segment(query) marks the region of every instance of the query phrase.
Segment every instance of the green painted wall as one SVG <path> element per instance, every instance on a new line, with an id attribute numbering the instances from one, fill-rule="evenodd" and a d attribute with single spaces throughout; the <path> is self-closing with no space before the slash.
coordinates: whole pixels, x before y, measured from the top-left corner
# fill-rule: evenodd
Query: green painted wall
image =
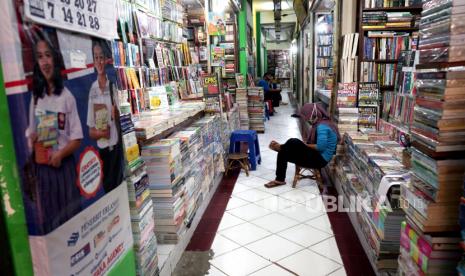
<path id="1" fill-rule="evenodd" d="M 262 54 L 261 35 L 261 17 L 260 12 L 256 12 L 256 23 L 255 21 L 256 27 L 256 57 L 257 79 L 261 78 L 263 74 L 262 69 Z"/>
<path id="2" fill-rule="evenodd" d="M 239 46 L 239 72 L 247 79 L 248 62 L 247 57 L 247 10 L 246 12 L 247 6 L 247 0 L 242 0 L 241 11 L 239 12 L 238 21 Z"/>
<path id="3" fill-rule="evenodd" d="M 6 233 L 8 237 L 11 255 L 12 265 L 16 275 L 26 276 L 33 275 L 32 261 L 30 250 L 24 209 L 21 189 L 16 160 L 16 156 L 13 143 L 13 135 L 10 123 L 10 119 L 6 93 L 4 83 L 2 68 L 0 63 L 0 117 L 2 121 L 2 130 L 0 134 L 0 202 L 2 206 L 3 217 L 5 218 Z"/>

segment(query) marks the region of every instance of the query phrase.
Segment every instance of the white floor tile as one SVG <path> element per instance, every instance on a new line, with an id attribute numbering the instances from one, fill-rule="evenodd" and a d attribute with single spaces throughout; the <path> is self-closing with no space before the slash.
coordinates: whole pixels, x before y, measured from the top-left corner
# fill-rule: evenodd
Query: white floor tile
<path id="1" fill-rule="evenodd" d="M 292 276 L 294 275 L 290 273 L 277 265 L 273 264 L 271 265 L 266 267 L 255 272 L 249 275 L 252 276 Z"/>
<path id="2" fill-rule="evenodd" d="M 218 269 L 212 265 L 210 265 L 210 269 L 208 271 L 206 275 L 211 276 L 228 276 L 222 272 Z"/>
<path id="3" fill-rule="evenodd" d="M 285 209 L 298 204 L 298 203 L 277 196 L 273 196 L 273 197 L 266 198 L 262 200 L 253 203 L 264 208 L 268 209 L 272 211 L 276 211 L 280 210 Z"/>
<path id="4" fill-rule="evenodd" d="M 242 184 L 253 188 L 259 188 L 265 186 L 263 185 L 269 182 L 269 181 L 259 177 L 253 176 L 251 176 L 250 179 L 247 179 L 242 182 Z"/>
<path id="5" fill-rule="evenodd" d="M 284 215 L 290 218 L 297 220 L 301 222 L 305 222 L 309 220 L 326 214 L 324 211 L 312 209 L 304 205 L 300 204 L 296 204 L 288 208 L 278 211 L 279 213 Z"/>
<path id="6" fill-rule="evenodd" d="M 304 224 L 298 225 L 278 233 L 278 235 L 284 238 L 294 242 L 302 246 L 307 247 L 314 245 L 332 236 L 329 234 L 311 227 Z"/>
<path id="7" fill-rule="evenodd" d="M 213 256 L 214 258 L 231 251 L 240 247 L 240 245 L 230 240 L 219 234 L 217 234 L 212 244 L 211 249 L 212 250 L 214 255 Z"/>
<path id="8" fill-rule="evenodd" d="M 343 267 L 339 269 L 334 272 L 333 272 L 327 276 L 347 276 L 347 274 L 344 268 L 345 267 Z"/>
<path id="9" fill-rule="evenodd" d="M 249 274 L 262 268 L 270 264 L 270 262 L 255 254 L 244 248 L 240 248 L 228 253 L 227 253 L 212 260 L 211 263 L 216 267 L 228 275 L 233 276 L 243 276 Z"/>
<path id="10" fill-rule="evenodd" d="M 249 204 L 251 203 L 249 202 L 236 197 L 232 196 L 229 200 L 226 209 L 227 211 L 236 208 Z"/>
<path id="11" fill-rule="evenodd" d="M 299 222 L 277 213 L 273 213 L 268 215 L 251 221 L 251 223 L 252 223 L 260 227 L 265 229 L 270 232 L 275 233 L 280 232 L 291 227 L 295 226 L 300 223 Z"/>
<path id="12" fill-rule="evenodd" d="M 257 187 L 257 189 L 274 195 L 279 195 L 290 191 L 293 190 L 293 189 L 290 184 L 285 184 L 287 185 L 283 185 L 271 188 L 268 188 L 263 185 L 259 187 Z M 266 183 L 268 183 L 267 181 Z"/>
<path id="13" fill-rule="evenodd" d="M 342 265 L 343 263 L 337 244 L 336 239 L 333 237 L 330 238 L 325 240 L 321 242 L 310 247 L 308 248 L 311 250 L 319 254 L 329 258 L 338 263 Z"/>
<path id="14" fill-rule="evenodd" d="M 257 254 L 268 260 L 273 261 L 277 261 L 297 252 L 303 249 L 303 247 L 287 240 L 277 235 L 273 235 L 252 243 L 246 246 L 248 249 Z"/>
<path id="15" fill-rule="evenodd" d="M 249 204 L 244 206 L 233 209 L 227 212 L 231 214 L 244 220 L 249 221 L 265 216 L 271 213 L 271 211 L 262 207 L 253 204 Z"/>
<path id="16" fill-rule="evenodd" d="M 229 228 L 220 232 L 220 234 L 229 239 L 241 245 L 245 245 L 263 238 L 267 236 L 271 235 L 271 233 L 261 228 L 250 223 L 245 223 L 240 225 Z"/>
<path id="17" fill-rule="evenodd" d="M 331 234 L 333 234 L 332 227 L 329 219 L 327 215 L 323 215 L 316 218 L 310 220 L 304 223 L 306 224 L 313 227 L 328 233 Z"/>
<path id="18" fill-rule="evenodd" d="M 235 194 L 235 196 L 244 200 L 251 202 L 255 202 L 271 196 L 273 196 L 271 194 L 255 189 L 249 189 L 249 190 L 239 193 Z"/>
<path id="19" fill-rule="evenodd" d="M 238 194 L 246 191 L 252 189 L 252 188 L 246 185 L 244 185 L 240 183 L 236 183 L 233 190 L 232 195 L 236 195 Z"/>
<path id="20" fill-rule="evenodd" d="M 229 212 L 225 212 L 223 215 L 223 216 L 218 228 L 218 231 L 222 231 L 223 230 L 240 224 L 245 223 L 245 221 L 228 213 Z"/>
<path id="21" fill-rule="evenodd" d="M 319 195 L 320 193 L 320 191 L 317 184 L 313 181 L 315 180 L 300 180 L 296 186 L 297 189 L 308 192 L 314 194 Z"/>
<path id="22" fill-rule="evenodd" d="M 289 200 L 294 201 L 298 203 L 303 203 L 316 197 L 316 195 L 311 193 L 306 192 L 301 190 L 295 189 L 293 189 L 289 191 L 279 195 L 279 196 Z"/>
<path id="23" fill-rule="evenodd" d="M 338 264 L 309 250 L 303 250 L 299 252 L 284 259 L 279 261 L 278 263 L 283 266 L 301 276 L 323 276 L 328 274 L 332 272 L 341 267 L 342 266 Z"/>

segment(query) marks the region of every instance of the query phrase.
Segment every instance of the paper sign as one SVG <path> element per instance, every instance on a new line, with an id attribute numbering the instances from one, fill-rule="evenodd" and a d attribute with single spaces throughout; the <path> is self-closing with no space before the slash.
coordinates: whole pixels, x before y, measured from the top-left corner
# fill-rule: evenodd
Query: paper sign
<path id="1" fill-rule="evenodd" d="M 86 60 L 87 58 L 85 53 L 80 51 L 71 51 L 70 54 L 70 62 L 71 68 L 87 68 Z"/>

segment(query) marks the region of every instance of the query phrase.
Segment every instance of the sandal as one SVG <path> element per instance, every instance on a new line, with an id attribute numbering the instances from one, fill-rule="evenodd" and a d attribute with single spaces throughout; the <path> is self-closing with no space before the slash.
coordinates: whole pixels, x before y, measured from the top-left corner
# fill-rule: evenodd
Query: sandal
<path id="1" fill-rule="evenodd" d="M 270 149 L 274 151 L 279 152 L 281 149 L 281 145 L 275 141 L 272 141 L 269 146 Z"/>
<path id="2" fill-rule="evenodd" d="M 284 185 L 286 184 L 286 182 L 282 182 L 274 180 L 272 181 L 271 181 L 263 185 L 267 188 L 271 188 Z"/>

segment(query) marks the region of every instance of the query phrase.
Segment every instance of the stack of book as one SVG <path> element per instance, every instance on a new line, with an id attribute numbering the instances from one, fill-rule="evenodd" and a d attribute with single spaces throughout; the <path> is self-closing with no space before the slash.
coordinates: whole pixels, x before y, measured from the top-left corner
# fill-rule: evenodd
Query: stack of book
<path id="1" fill-rule="evenodd" d="M 364 3 L 364 7 L 367 8 L 382 8 L 401 7 L 409 7 L 411 6 L 416 7 L 421 4 L 421 0 L 365 0 Z"/>
<path id="2" fill-rule="evenodd" d="M 379 115 L 379 87 L 377 82 L 359 82 L 358 96 L 359 116 L 359 130 L 366 129 L 374 130 L 377 128 Z"/>
<path id="3" fill-rule="evenodd" d="M 203 161 L 202 147 L 203 146 L 200 127 L 188 127 L 171 135 L 170 138 L 177 138 L 181 140 L 181 153 L 182 165 L 184 169 L 185 184 L 185 192 L 184 199 L 186 206 L 186 216 L 185 221 L 187 226 L 197 210 L 197 201 L 200 195 L 201 179 L 198 178 L 201 166 L 192 166 L 192 164 L 202 164 L 204 160 Z"/>
<path id="4" fill-rule="evenodd" d="M 362 27 L 364 30 L 367 29 L 373 29 L 384 28 L 386 27 L 387 17 L 387 13 L 383 11 L 379 11 L 375 12 L 363 12 L 362 19 Z"/>
<path id="5" fill-rule="evenodd" d="M 461 239 L 460 243 L 462 250 L 464 250 L 465 252 L 465 176 L 464 174 L 463 180 L 463 184 L 462 195 L 460 199 L 460 208 L 459 217 L 460 215 L 459 221 L 461 233 Z M 465 275 L 465 259 L 464 255 L 461 260 L 457 267 L 457 268 L 459 275 Z"/>
<path id="6" fill-rule="evenodd" d="M 130 113 L 125 113 L 120 116 L 121 129 L 122 133 L 123 147 L 125 153 L 126 171 L 126 182 L 128 186 L 128 196 L 130 207 L 130 212 L 134 242 L 134 248 L 136 256 L 137 275 L 153 275 L 158 270 L 157 240 L 153 234 L 154 228 L 153 206 L 148 187 L 148 178 L 143 160 L 140 157 L 139 147 L 137 141 L 133 121 Z"/>
<path id="7" fill-rule="evenodd" d="M 143 167 L 127 179 L 131 219 L 134 242 L 134 247 L 136 255 L 136 259 L 137 275 L 154 275 L 158 268 L 157 241 L 154 232 L 155 225 L 153 213 L 153 204 L 150 195 L 150 191 L 148 185 L 149 181 L 145 169 Z"/>
<path id="8" fill-rule="evenodd" d="M 409 12 L 391 12 L 387 13 L 387 20 L 386 27 L 391 28 L 407 27 L 411 27 L 413 18 L 413 15 Z"/>
<path id="9" fill-rule="evenodd" d="M 264 92 L 262 87 L 247 87 L 248 105 L 248 112 L 250 124 L 250 129 L 258 132 L 265 133 L 264 116 Z"/>
<path id="10" fill-rule="evenodd" d="M 154 207 L 155 224 L 157 225 L 155 231 L 158 241 L 163 244 L 170 243 L 177 243 L 184 229 L 185 207 L 184 195 L 185 191 L 183 172 L 181 157 L 180 139 L 164 139 L 157 142 L 145 145 L 142 149 L 142 156 L 147 166 L 147 171 L 150 183 L 149 182 L 150 191 Z"/>
<path id="11" fill-rule="evenodd" d="M 249 124 L 250 124 L 248 112 L 248 104 L 247 89 L 243 88 L 237 88 L 236 91 L 236 102 L 239 106 L 240 125 L 241 129 L 246 130 L 248 130 L 250 126 Z"/>
<path id="12" fill-rule="evenodd" d="M 409 272 L 427 274 L 453 275 L 457 273 L 456 266 L 463 252 L 459 246 L 460 235 L 459 216 L 460 197 L 463 187 L 463 176 L 465 170 L 465 95 L 463 87 L 465 83 L 465 72 L 462 67 L 457 67 L 449 62 L 465 61 L 461 43 L 457 44 L 458 35 L 464 31 L 453 22 L 462 22 L 464 3 L 458 5 L 458 1 L 446 2 L 432 0 L 423 2 L 423 9 L 420 27 L 419 60 L 417 67 L 417 91 L 414 110 L 414 120 L 411 128 L 412 140 L 412 180 L 409 186 L 403 189 L 402 197 L 403 207 L 407 214 L 407 224 L 404 229 L 409 230 L 410 248 L 407 242 L 403 247 L 402 258 L 398 261 L 408 264 L 403 266 Z M 416 240 L 425 242 L 417 244 Z"/>
<path id="13" fill-rule="evenodd" d="M 407 220 L 402 222 L 401 237 L 401 254 L 399 258 L 399 270 L 402 275 L 457 275 L 456 267 L 462 253 L 459 246 L 460 237 L 442 236 L 424 234 L 412 223 Z"/>
<path id="14" fill-rule="evenodd" d="M 353 134 L 344 136 L 346 154 L 344 158 L 339 158 L 336 165 L 336 173 L 334 178 L 344 197 L 345 205 L 354 206 L 360 206 L 360 212 L 352 210 L 349 215 L 369 259 L 377 273 L 394 273 L 397 269 L 397 259 L 399 254 L 400 238 L 400 222 L 405 219 L 405 214 L 399 207 L 398 199 L 400 192 L 400 188 L 408 179 L 408 171 L 398 159 L 403 148 L 393 141 L 388 141 L 389 137 L 381 133 L 373 133 L 369 135 Z"/>
<path id="15" fill-rule="evenodd" d="M 337 108 L 335 116 L 335 120 L 337 124 L 339 130 L 342 134 L 346 133 L 357 132 L 358 128 L 358 121 L 359 117 L 358 114 L 357 101 L 357 97 L 358 83 L 339 83 L 338 88 L 337 104 Z"/>

